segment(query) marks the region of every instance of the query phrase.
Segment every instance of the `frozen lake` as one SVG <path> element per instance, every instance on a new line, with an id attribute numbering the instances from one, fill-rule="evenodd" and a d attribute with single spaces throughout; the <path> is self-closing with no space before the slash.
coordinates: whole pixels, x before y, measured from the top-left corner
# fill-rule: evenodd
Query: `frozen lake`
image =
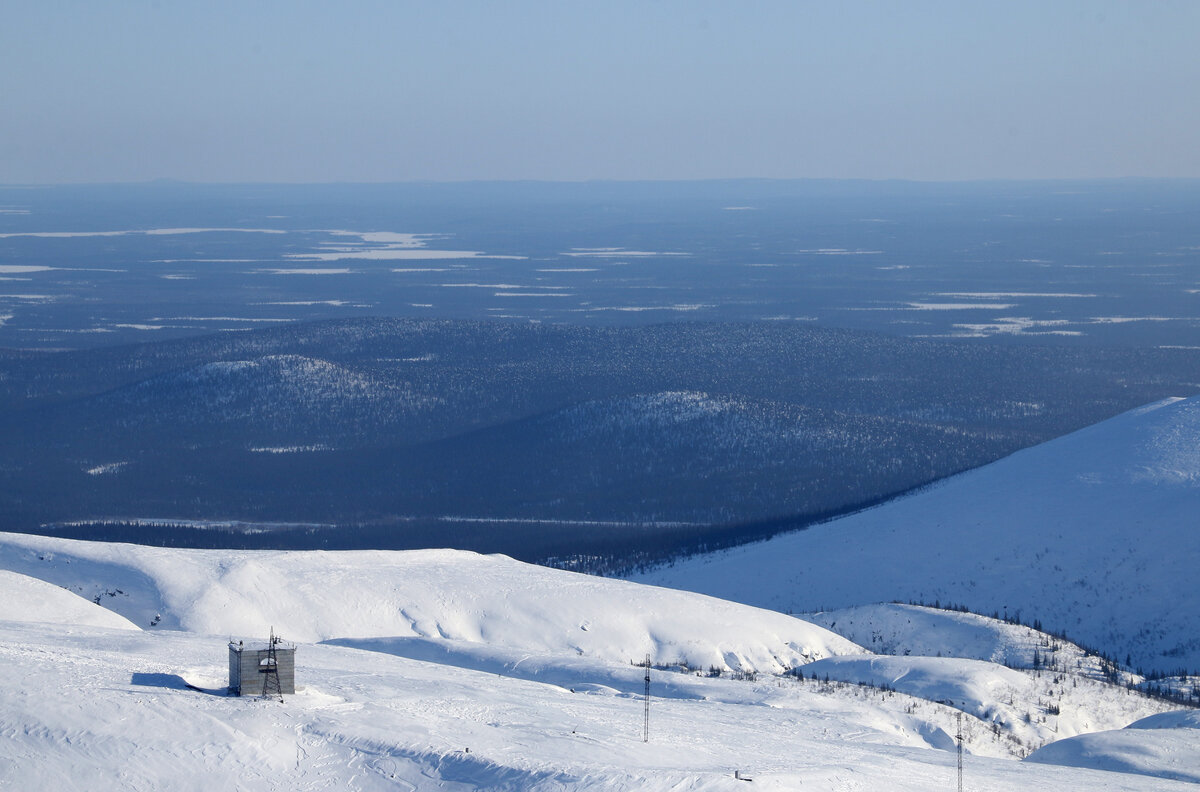
<path id="1" fill-rule="evenodd" d="M 214 186 L 169 184 L 0 189 L 0 347 L 75 348 L 253 328 L 276 322 L 337 317 L 390 316 L 489 319 L 587 324 L 639 324 L 684 320 L 806 322 L 907 336 L 1072 343 L 1200 346 L 1200 184 L 1193 182 L 1000 182 L 957 184 L 733 181 L 692 183 L 470 184 L 303 186 Z"/>

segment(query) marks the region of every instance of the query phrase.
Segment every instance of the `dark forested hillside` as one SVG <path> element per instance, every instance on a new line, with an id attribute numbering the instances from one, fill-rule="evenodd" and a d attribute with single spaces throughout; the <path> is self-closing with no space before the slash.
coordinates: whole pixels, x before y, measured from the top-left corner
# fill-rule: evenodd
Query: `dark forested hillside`
<path id="1" fill-rule="evenodd" d="M 198 544 L 361 546 L 455 545 L 507 552 L 524 558 L 679 547 L 719 534 L 722 541 L 867 503 L 979 464 L 1161 397 L 1196 393 L 1200 379 L 1200 355 L 1195 350 L 1008 346 L 924 341 L 790 324 L 675 324 L 628 328 L 382 319 L 297 324 L 141 345 L 57 353 L 6 353 L 0 360 L 0 517 L 3 529 Z"/>

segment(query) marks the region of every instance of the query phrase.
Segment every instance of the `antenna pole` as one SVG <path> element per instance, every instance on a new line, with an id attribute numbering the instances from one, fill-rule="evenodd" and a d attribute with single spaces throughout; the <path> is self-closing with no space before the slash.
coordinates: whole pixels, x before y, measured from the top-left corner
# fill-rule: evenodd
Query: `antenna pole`
<path id="1" fill-rule="evenodd" d="M 957 788 L 958 792 L 963 792 L 963 743 L 962 720 L 962 712 L 957 712 L 957 731 L 956 735 L 957 751 Z"/>
<path id="2" fill-rule="evenodd" d="M 650 697 L 650 675 L 651 659 L 649 654 L 647 654 L 644 661 L 645 675 L 644 680 L 645 684 L 644 695 L 644 719 L 643 742 L 648 742 L 649 738 Z"/>
<path id="3" fill-rule="evenodd" d="M 279 637 L 275 636 L 272 626 L 268 646 L 268 655 L 266 661 L 265 678 L 264 676 L 261 698 L 266 699 L 278 699 L 282 704 L 283 698 L 277 663 L 276 646 L 281 641 Z"/>

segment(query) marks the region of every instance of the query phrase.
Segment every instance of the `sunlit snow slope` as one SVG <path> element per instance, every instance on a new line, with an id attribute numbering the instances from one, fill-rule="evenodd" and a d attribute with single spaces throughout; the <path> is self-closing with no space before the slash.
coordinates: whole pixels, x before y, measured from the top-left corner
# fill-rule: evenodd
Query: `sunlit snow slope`
<path id="1" fill-rule="evenodd" d="M 983 613 L 1005 613 L 1046 627 L 1151 671 L 1200 667 L 1200 590 L 1193 585 L 1200 544 L 1200 397 L 1153 404 L 948 480 L 941 485 L 855 515 L 761 543 L 692 559 L 633 577 L 639 580 L 780 610 L 810 611 L 892 601 L 953 602 Z"/>
<path id="2" fill-rule="evenodd" d="M 1200 715 L 1197 711 L 1172 712 L 1149 716 L 1121 729 L 1082 735 L 1050 744 L 1032 754 L 1028 761 L 1079 767 L 1087 767 L 1126 773 L 1139 773 L 1196 784 L 1200 782 Z"/>
<path id="3" fill-rule="evenodd" d="M 139 628 L 127 619 L 93 602 L 89 602 L 59 586 L 28 576 L 0 569 L 0 620 L 8 621 L 61 623 L 133 630 Z"/>
<path id="4" fill-rule="evenodd" d="M 862 652 L 858 646 L 826 629 L 785 615 L 686 592 L 655 588 L 524 564 L 505 557 L 450 550 L 319 552 L 177 550 L 0 533 L 0 566 L 64 586 L 89 599 L 99 596 L 103 604 L 142 627 L 172 628 L 219 635 L 264 636 L 272 629 L 292 640 L 395 637 L 444 639 L 531 651 L 561 652 L 626 663 L 649 655 L 657 665 L 686 661 L 689 666 L 775 673 L 829 655 Z"/>
<path id="5" fill-rule="evenodd" d="M 725 791 L 745 788 L 735 773 L 753 778 L 755 790 L 892 790 L 917 792 L 954 785 L 956 709 L 899 692 L 819 681 L 819 668 L 894 680 L 902 662 L 936 673 L 908 674 L 939 697 L 963 698 L 968 788 L 982 792 L 1036 789 L 1145 792 L 1188 787 L 1152 775 L 1164 769 L 1148 761 L 1126 774 L 1012 761 L 1022 747 L 987 719 L 988 688 L 1010 678 L 1001 695 L 1043 695 L 1029 676 L 980 661 L 865 658 L 860 648 L 799 620 L 693 595 L 577 576 L 469 553 L 234 553 L 155 549 L 3 536 L 0 562 L 35 569 L 143 620 L 156 607 L 157 629 L 94 627 L 93 603 L 17 573 L 0 574 L 0 601 L 18 600 L 32 585 L 47 605 L 30 621 L 0 615 L 0 789 L 179 790 L 451 790 L 456 792 Z M 375 638 L 342 638 L 297 646 L 297 693 L 281 702 L 224 696 L 228 624 L 256 627 L 271 622 L 293 636 L 378 632 Z M 624 658 L 633 643 L 650 640 L 662 657 L 734 647 L 744 656 L 829 653 L 830 658 L 805 665 L 808 676 L 724 675 L 653 668 L 649 741 L 644 741 L 643 671 Z M 1167 707 L 1120 688 L 1089 694 L 1107 710 L 1109 729 Z M 200 625 L 211 634 L 162 628 L 184 623 Z"/>

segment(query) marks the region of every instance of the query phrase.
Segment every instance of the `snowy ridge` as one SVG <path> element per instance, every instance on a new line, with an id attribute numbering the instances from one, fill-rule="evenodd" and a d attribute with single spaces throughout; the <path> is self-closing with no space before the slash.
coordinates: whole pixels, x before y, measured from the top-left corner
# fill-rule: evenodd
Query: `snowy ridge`
<path id="1" fill-rule="evenodd" d="M 124 593 L 103 603 L 142 627 L 153 625 L 209 634 L 247 636 L 265 635 L 271 628 L 295 641 L 393 637 L 433 638 L 626 662 L 649 655 L 656 664 L 775 673 L 834 654 L 861 653 L 861 647 L 823 628 L 792 617 L 693 594 L 638 585 L 523 564 L 502 556 L 486 556 L 460 551 L 253 552 L 182 550 L 86 542 L 0 533 L 0 559 L 12 569 L 69 587 L 88 598 L 118 588 Z"/>
<path id="2" fill-rule="evenodd" d="M 31 583 L 30 573 L 77 593 L 34 580 L 51 597 L 83 607 L 83 618 L 51 609 L 49 624 L 0 620 L 0 787 L 31 789 L 87 782 L 90 789 L 202 788 L 395 790 L 729 790 L 742 788 L 735 771 L 754 778 L 757 789 L 932 789 L 952 780 L 957 706 L 968 710 L 963 726 L 972 790 L 1036 788 L 1137 791 L 1169 788 L 1162 779 L 1012 762 L 1053 729 L 1049 720 L 1022 726 L 1018 714 L 1064 681 L 973 660 L 873 656 L 824 628 L 788 616 L 697 595 L 530 566 L 507 558 L 454 551 L 367 552 L 246 552 L 163 549 L 0 533 L 0 585 L 0 602 Z M 298 642 L 298 693 L 283 704 L 224 697 L 227 637 L 262 638 L 271 627 Z M 1129 691 L 1086 679 L 1072 701 L 1100 728 L 1118 727 L 1168 707 Z M 144 631 L 88 626 L 94 606 L 76 593 L 131 617 Z M 643 671 L 631 661 L 653 655 L 651 741 L 643 743 Z M 1179 729 L 1140 729 L 1147 741 Z M 840 677 L 876 686 L 838 683 Z"/>
<path id="3" fill-rule="evenodd" d="M 58 586 L 31 577 L 0 569 L 0 621 L 26 622 L 92 626 L 128 630 L 139 630 L 137 626 L 125 618 Z"/>
<path id="4" fill-rule="evenodd" d="M 1050 669 L 1103 680 L 1119 672 L 1103 663 L 1097 655 L 1061 638 L 1053 637 L 1031 627 L 973 613 L 897 603 L 882 603 L 802 615 L 806 620 L 826 627 L 877 654 L 935 657 L 947 656 L 983 660 L 1018 669 Z M 1128 673 L 1118 676 L 1122 682 L 1140 682 L 1140 677 Z"/>
<path id="5" fill-rule="evenodd" d="M 1015 670 L 984 661 L 944 657 L 830 657 L 806 666 L 802 671 L 816 677 L 888 688 L 929 701 L 945 703 L 972 715 L 999 733 L 1011 736 L 1024 751 L 1040 747 L 1049 742 L 1087 732 L 1124 727 L 1132 717 L 1158 715 L 1173 705 L 1141 696 L 1129 690 L 1069 674 Z"/>
<path id="6" fill-rule="evenodd" d="M 1120 773 L 1133 773 L 1195 784 L 1200 783 L 1200 758 L 1195 747 L 1200 743 L 1200 719 L 1196 711 L 1165 713 L 1148 717 L 1124 728 L 1081 735 L 1049 744 L 1029 756 L 1027 761 L 1065 766 L 1095 768 Z"/>
<path id="7" fill-rule="evenodd" d="M 1200 398 L 1164 400 L 953 478 L 940 485 L 862 513 L 754 545 L 691 559 L 632 577 L 636 580 L 701 592 L 762 607 L 798 612 L 893 601 L 952 602 L 986 614 L 1002 610 L 1028 624 L 1034 621 L 1143 669 L 1165 671 L 1200 667 L 1200 594 L 1191 583 L 1200 543 L 1194 524 L 1200 501 Z"/>

